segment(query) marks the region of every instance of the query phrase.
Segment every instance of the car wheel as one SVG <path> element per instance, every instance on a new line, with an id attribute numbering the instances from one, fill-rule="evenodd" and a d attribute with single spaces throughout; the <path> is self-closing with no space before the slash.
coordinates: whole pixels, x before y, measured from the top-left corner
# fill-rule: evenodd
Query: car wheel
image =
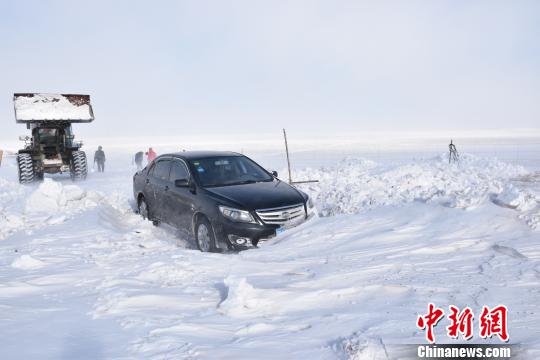
<path id="1" fill-rule="evenodd" d="M 195 237 L 199 250 L 203 252 L 215 252 L 215 240 L 213 230 L 211 225 L 209 221 L 205 218 L 201 217 L 198 221 L 196 225 L 195 232 Z"/>
<path id="2" fill-rule="evenodd" d="M 160 221 L 155 219 L 151 219 L 150 209 L 143 196 L 141 196 L 140 201 L 139 199 L 138 206 L 139 214 L 141 215 L 143 219 L 152 221 L 153 226 L 158 226 L 160 223 Z"/>
<path id="3" fill-rule="evenodd" d="M 138 209 L 139 213 L 142 217 L 142 218 L 146 220 L 149 219 L 149 209 L 144 197 L 141 197 L 138 202 Z"/>

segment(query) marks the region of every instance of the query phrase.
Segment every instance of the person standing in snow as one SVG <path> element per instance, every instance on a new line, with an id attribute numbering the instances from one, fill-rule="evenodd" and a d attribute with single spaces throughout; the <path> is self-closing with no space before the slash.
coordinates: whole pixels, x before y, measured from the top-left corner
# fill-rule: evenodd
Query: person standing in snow
<path id="1" fill-rule="evenodd" d="M 140 151 L 136 153 L 134 157 L 134 161 L 137 167 L 137 169 L 138 171 L 142 169 L 143 158 L 143 154 L 144 155 L 142 151 Z"/>
<path id="2" fill-rule="evenodd" d="M 147 158 L 147 162 L 149 163 L 153 161 L 157 156 L 156 152 L 154 151 L 152 147 L 150 147 L 148 151 L 147 153 L 146 151 Z"/>
<path id="3" fill-rule="evenodd" d="M 457 162 L 458 160 L 458 154 L 457 149 L 453 143 L 452 139 L 449 145 L 449 163 L 453 162 L 451 161 Z"/>
<path id="4" fill-rule="evenodd" d="M 105 156 L 105 154 L 103 150 L 102 151 L 102 146 L 98 146 L 98 150 L 95 152 L 94 159 L 94 164 L 96 164 L 97 162 L 98 168 L 98 172 L 104 172 Z"/>

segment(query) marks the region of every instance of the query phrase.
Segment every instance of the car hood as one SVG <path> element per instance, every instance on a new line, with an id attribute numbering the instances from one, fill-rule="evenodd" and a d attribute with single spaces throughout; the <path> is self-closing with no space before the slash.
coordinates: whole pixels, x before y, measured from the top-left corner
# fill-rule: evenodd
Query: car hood
<path id="1" fill-rule="evenodd" d="M 205 188 L 208 192 L 219 200 L 225 200 L 235 206 L 248 210 L 265 209 L 293 205 L 306 202 L 304 198 L 300 192 L 288 184 L 278 180 L 270 182 L 261 182 L 257 183 Z"/>

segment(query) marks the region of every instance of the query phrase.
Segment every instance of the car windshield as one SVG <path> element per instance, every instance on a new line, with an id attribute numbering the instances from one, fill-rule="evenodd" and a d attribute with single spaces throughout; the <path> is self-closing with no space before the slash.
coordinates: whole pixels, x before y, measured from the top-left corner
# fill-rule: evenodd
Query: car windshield
<path id="1" fill-rule="evenodd" d="M 190 161 L 198 178 L 200 185 L 204 187 L 212 187 L 234 185 L 262 182 L 269 182 L 273 181 L 273 177 L 253 161 L 243 156 L 221 156 L 217 157 L 205 158 Z"/>

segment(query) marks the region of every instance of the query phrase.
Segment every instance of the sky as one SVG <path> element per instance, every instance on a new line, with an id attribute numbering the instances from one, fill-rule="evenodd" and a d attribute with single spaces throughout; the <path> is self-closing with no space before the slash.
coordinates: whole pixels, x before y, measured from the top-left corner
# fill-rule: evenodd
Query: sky
<path id="1" fill-rule="evenodd" d="M 540 128 L 540 1 L 329 1 L 234 1 L 54 1 L 0 0 L 0 139 L 13 138 L 26 133 L 26 129 L 14 121 L 12 98 L 14 92 L 80 93 L 91 94 L 96 121 L 92 124 L 78 125 L 85 136 L 116 136 L 193 134 L 199 136 L 206 134 L 278 133 L 283 126 L 295 132 L 326 134 L 371 131 L 409 131 Z"/>

